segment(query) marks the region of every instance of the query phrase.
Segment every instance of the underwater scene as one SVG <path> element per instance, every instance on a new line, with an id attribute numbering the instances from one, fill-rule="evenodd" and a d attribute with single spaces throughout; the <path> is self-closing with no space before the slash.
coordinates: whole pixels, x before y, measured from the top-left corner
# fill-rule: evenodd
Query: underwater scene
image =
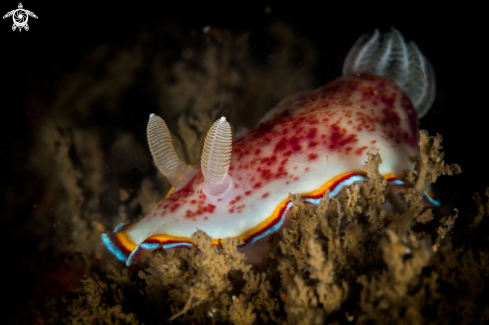
<path id="1" fill-rule="evenodd" d="M 327 13 L 308 5 L 294 6 L 270 2 L 259 4 L 200 4 L 190 9 L 183 3 L 132 6 L 86 3 L 70 16 L 59 5 L 30 3 L 5 5 L 0 34 L 9 51 L 3 51 L 1 82 L 2 105 L 0 233 L 5 246 L 3 259 L 2 324 L 468 324 L 489 323 L 489 177 L 487 173 L 486 65 L 480 48 L 483 27 L 477 18 L 466 17 L 463 9 L 378 8 L 372 5 L 330 4 Z"/>

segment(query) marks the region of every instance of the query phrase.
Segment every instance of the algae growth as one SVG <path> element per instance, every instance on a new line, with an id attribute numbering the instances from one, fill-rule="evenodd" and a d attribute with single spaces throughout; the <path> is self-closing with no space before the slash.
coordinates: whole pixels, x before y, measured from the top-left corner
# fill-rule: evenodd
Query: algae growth
<path id="1" fill-rule="evenodd" d="M 484 250 L 454 249 L 450 234 L 458 213 L 438 219 L 434 218 L 432 211 L 423 207 L 423 193 L 439 176 L 462 172 L 458 165 L 445 165 L 441 151 L 441 136 L 429 137 L 425 131 L 420 131 L 421 156 L 416 160 L 414 171 L 406 171 L 405 178 L 411 183 L 408 188 L 400 192 L 389 186 L 379 172 L 380 155 L 369 154 L 365 167 L 369 178 L 369 182 L 352 184 L 331 200 L 327 192 L 318 206 L 305 204 L 298 194 L 290 194 L 294 206 L 291 212 L 292 226 L 270 236 L 271 250 L 263 265 L 255 266 L 246 263 L 244 255 L 237 251 L 238 240 L 227 239 L 219 247 L 211 246 L 211 238 L 200 230 L 191 237 L 201 249 L 171 249 L 149 254 L 137 269 L 124 267 L 113 259 L 106 271 L 96 275 L 87 275 L 68 300 L 47 299 L 43 317 L 54 323 L 62 322 L 90 324 L 94 320 L 104 323 L 134 324 L 170 321 L 188 323 L 224 323 L 243 324 L 262 323 L 311 324 L 355 322 L 360 323 L 411 323 L 484 322 L 489 317 L 483 304 L 469 303 L 481 301 L 485 290 L 484 281 L 489 271 L 489 254 Z M 475 232 L 488 211 L 477 196 L 480 212 L 468 231 Z M 384 210 L 385 202 L 391 203 L 389 211 Z"/>

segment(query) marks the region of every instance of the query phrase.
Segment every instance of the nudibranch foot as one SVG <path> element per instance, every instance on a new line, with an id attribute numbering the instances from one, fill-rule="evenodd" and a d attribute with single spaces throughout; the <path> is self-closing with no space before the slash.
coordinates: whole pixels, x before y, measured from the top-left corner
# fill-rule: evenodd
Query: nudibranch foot
<path id="1" fill-rule="evenodd" d="M 198 246 L 192 242 L 191 237 L 177 237 L 166 234 L 154 234 L 142 241 L 138 244 L 133 241 L 129 233 L 137 224 L 126 225 L 120 224 L 115 228 L 113 233 L 105 234 L 102 235 L 102 240 L 112 253 L 120 260 L 125 262 L 127 266 L 131 265 L 147 253 L 160 247 L 166 249 L 170 248 Z M 237 236 L 245 242 L 238 247 L 238 251 L 244 252 L 249 263 L 257 264 L 261 262 L 268 252 L 269 247 L 266 237 L 270 234 L 284 228 L 290 227 L 291 223 L 289 216 L 289 211 L 293 207 L 293 203 L 288 197 L 279 205 L 268 224 L 262 225 L 253 232 L 247 232 Z M 306 193 L 300 195 L 304 203 L 318 205 L 325 193 L 329 189 L 329 198 L 335 197 L 346 187 L 354 184 L 358 182 L 369 182 L 366 172 L 361 171 L 359 172 L 349 172 L 338 176 L 328 181 L 317 191 Z M 393 174 L 388 174 L 383 176 L 389 185 L 401 189 L 406 188 L 407 184 L 402 180 Z M 427 206 L 438 206 L 439 202 L 431 195 L 425 193 L 425 202 Z M 218 245 L 219 241 L 226 239 L 213 237 L 213 244 Z"/>

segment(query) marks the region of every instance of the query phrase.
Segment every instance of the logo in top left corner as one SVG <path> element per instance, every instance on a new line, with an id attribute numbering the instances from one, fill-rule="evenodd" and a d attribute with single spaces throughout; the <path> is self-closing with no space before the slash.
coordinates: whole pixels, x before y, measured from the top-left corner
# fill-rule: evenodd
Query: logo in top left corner
<path id="1" fill-rule="evenodd" d="M 23 9 L 23 7 L 22 3 L 19 3 L 18 8 L 10 11 L 6 14 L 3 17 L 3 19 L 7 18 L 11 16 L 12 16 L 13 20 L 12 31 L 16 31 L 17 27 L 20 33 L 23 28 L 27 31 L 29 30 L 29 27 L 27 23 L 28 21 L 29 16 L 37 19 L 39 17 L 36 15 L 31 11 Z"/>

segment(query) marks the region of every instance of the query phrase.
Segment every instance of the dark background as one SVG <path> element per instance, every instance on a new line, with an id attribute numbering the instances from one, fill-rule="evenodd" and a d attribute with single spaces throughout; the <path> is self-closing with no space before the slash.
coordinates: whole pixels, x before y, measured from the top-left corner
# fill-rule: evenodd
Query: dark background
<path id="1" fill-rule="evenodd" d="M 64 76 L 75 70 L 85 56 L 99 44 L 114 44 L 122 48 L 135 40 L 143 28 L 153 28 L 164 22 L 176 21 L 186 29 L 200 31 L 207 25 L 230 29 L 235 32 L 251 31 L 252 49 L 257 56 L 266 56 L 268 48 L 259 36 L 273 20 L 285 21 L 297 32 L 312 42 L 320 55 L 315 73 L 315 85 L 319 86 L 340 75 L 342 63 L 352 44 L 363 33 L 371 33 L 376 27 L 385 33 L 392 25 L 401 31 L 407 40 L 414 40 L 434 67 L 437 81 L 437 94 L 433 108 L 421 121 L 420 127 L 432 135 L 443 134 L 446 163 L 459 163 L 464 171 L 460 176 L 439 179 L 437 186 L 440 199 L 466 214 L 475 209 L 471 196 L 476 192 L 484 192 L 489 183 L 489 178 L 486 172 L 488 155 L 487 88 L 487 25 L 482 8 L 461 4 L 456 6 L 426 7 L 425 3 L 390 2 L 390 6 L 373 5 L 371 1 L 334 3 L 321 1 L 321 6 L 299 2 L 288 5 L 278 2 L 248 3 L 226 3 L 214 4 L 206 2 L 195 4 L 182 1 L 135 2 L 127 3 L 78 2 L 48 3 L 37 1 L 24 1 L 24 8 L 34 12 L 40 19 L 29 18 L 30 31 L 11 32 L 12 21 L 10 17 L 0 21 L 0 185 L 4 193 L 11 188 L 23 187 L 30 192 L 28 175 L 23 166 L 29 156 L 29 150 L 32 145 L 36 120 L 42 118 L 42 110 L 31 110 L 29 99 L 31 94 L 52 93 Z M 11 216 L 0 216 L 2 232 L 21 228 L 26 219 L 19 217 L 12 222 Z M 17 1 L 4 1 L 0 6 L 1 16 L 18 6 Z M 127 119 L 145 125 L 146 115 Z M 3 242 L 3 249 L 16 249 L 17 243 Z M 173 45 L 154 43 L 155 48 Z M 265 6 L 271 7 L 271 13 L 265 14 Z M 10 282 L 22 281 L 14 276 Z"/>

